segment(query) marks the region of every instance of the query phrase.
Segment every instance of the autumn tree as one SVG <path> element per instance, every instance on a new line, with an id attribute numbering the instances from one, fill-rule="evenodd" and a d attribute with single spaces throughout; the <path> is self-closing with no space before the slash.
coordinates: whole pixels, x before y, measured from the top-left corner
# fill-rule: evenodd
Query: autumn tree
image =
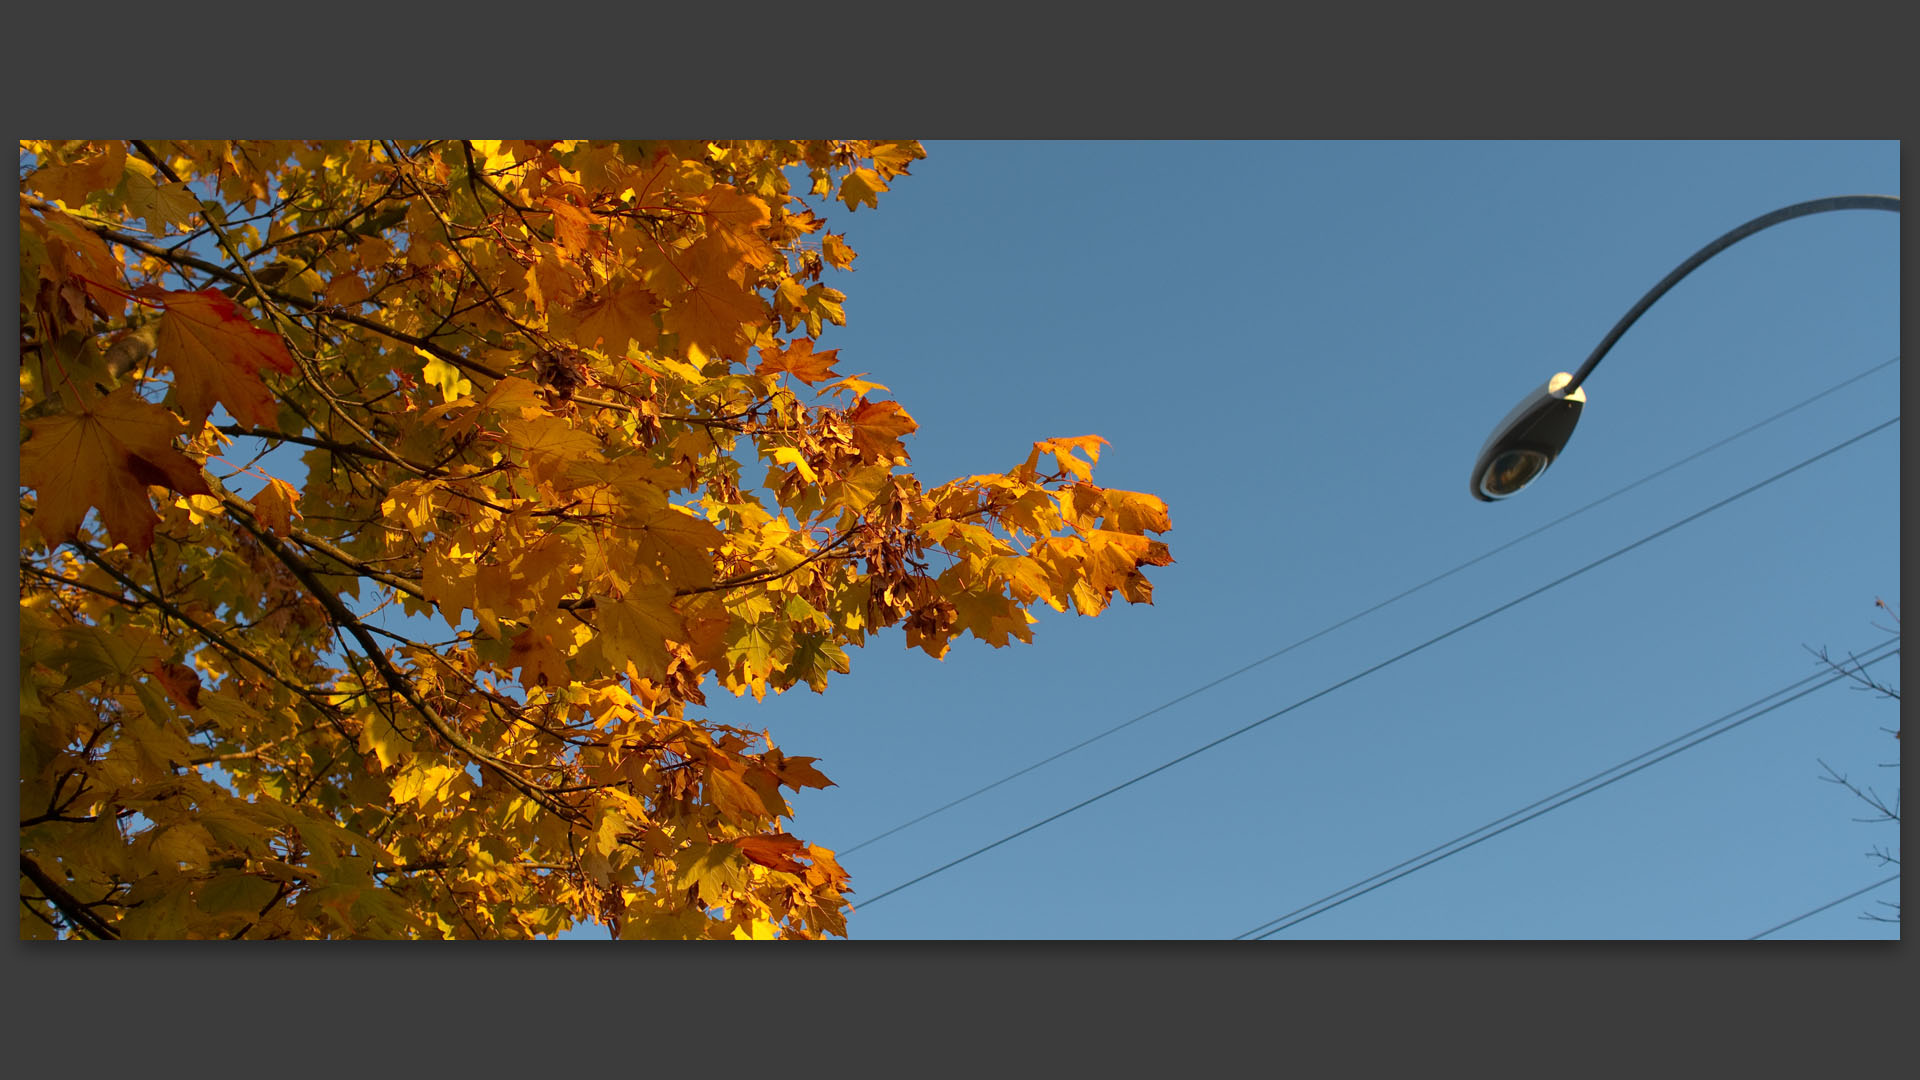
<path id="1" fill-rule="evenodd" d="M 1030 642 L 1035 605 L 1098 615 L 1112 600 L 1150 601 L 1144 567 L 1170 563 L 1160 500 L 1093 484 L 1099 437 L 1044 439 L 1013 467 L 925 487 L 908 469 L 912 415 L 819 341 L 847 298 L 822 279 L 857 256 L 826 214 L 871 207 L 925 152 L 914 142 L 319 141 L 24 141 L 21 145 L 21 922 L 23 938 L 535 937 L 594 920 L 619 937 L 747 938 L 845 935 L 852 888 L 831 851 L 793 835 L 789 792 L 831 784 L 811 759 L 706 715 L 707 695 L 824 691 L 871 635 L 900 626 L 906 645 L 941 658 L 955 637 Z"/>

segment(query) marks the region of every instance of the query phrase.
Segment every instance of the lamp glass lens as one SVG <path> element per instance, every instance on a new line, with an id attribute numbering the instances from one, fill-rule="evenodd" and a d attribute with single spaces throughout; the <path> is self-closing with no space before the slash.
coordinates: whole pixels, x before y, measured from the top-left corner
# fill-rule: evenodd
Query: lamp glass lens
<path id="1" fill-rule="evenodd" d="M 1481 482 L 1481 490 L 1489 496 L 1498 498 L 1514 494 L 1536 478 L 1550 464 L 1551 458 L 1541 451 L 1529 449 L 1514 449 L 1501 454 L 1494 460 L 1483 475 Z"/>

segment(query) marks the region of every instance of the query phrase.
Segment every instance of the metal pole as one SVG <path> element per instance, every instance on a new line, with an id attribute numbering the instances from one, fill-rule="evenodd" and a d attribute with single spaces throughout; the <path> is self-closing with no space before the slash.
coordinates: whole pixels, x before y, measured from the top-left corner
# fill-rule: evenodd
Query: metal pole
<path id="1" fill-rule="evenodd" d="M 1829 197 L 1795 204 L 1768 213 L 1739 226 L 1708 244 L 1676 268 L 1657 284 L 1614 326 L 1577 371 L 1565 388 L 1566 394 L 1576 390 L 1621 336 L 1658 299 L 1694 269 L 1735 242 L 1774 225 L 1799 217 L 1822 212 L 1851 209 L 1874 209 L 1900 212 L 1900 199 L 1895 196 L 1873 195 L 1848 195 Z"/>

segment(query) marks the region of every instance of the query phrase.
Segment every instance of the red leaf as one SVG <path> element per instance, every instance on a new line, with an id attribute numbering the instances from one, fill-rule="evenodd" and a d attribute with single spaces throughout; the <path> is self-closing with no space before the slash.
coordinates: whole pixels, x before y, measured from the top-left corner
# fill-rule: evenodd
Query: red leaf
<path id="1" fill-rule="evenodd" d="M 807 869 L 806 865 L 795 860 L 793 856 L 807 853 L 807 845 L 790 835 L 785 832 L 739 838 L 733 842 L 749 860 L 775 870 L 793 873 L 803 873 Z"/>
<path id="2" fill-rule="evenodd" d="M 158 361 L 173 369 L 178 400 L 190 430 L 197 430 L 210 413 L 216 399 L 239 421 L 255 427 L 273 427 L 277 413 L 277 400 L 259 376 L 264 368 L 292 375 L 296 366 L 280 335 L 256 328 L 234 301 L 214 290 L 191 292 L 161 292 L 158 298 L 167 306 L 157 336 Z"/>

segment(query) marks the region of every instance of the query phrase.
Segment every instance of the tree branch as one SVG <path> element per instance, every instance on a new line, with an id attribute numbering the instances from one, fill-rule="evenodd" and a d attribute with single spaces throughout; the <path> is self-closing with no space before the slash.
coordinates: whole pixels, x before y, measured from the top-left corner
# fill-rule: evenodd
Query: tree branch
<path id="1" fill-rule="evenodd" d="M 238 659 L 244 660 L 281 685 L 313 702 L 326 713 L 332 708 L 327 699 L 328 695 L 284 677 L 273 667 L 250 650 L 231 641 L 221 633 L 196 621 L 178 608 L 162 600 L 116 568 L 89 545 L 76 539 L 68 541 L 83 556 L 127 587 L 146 599 L 168 615 L 178 620 L 205 640 Z"/>
<path id="2" fill-rule="evenodd" d="M 216 430 L 228 435 L 294 443 L 327 450 L 337 454 L 348 454 L 377 459 L 401 465 L 422 476 L 444 476 L 444 470 L 414 462 L 403 458 L 378 443 L 371 450 L 364 446 L 310 436 L 291 434 L 263 428 L 251 428 L 236 424 L 215 425 Z"/>
<path id="3" fill-rule="evenodd" d="M 47 874 L 32 858 L 22 851 L 20 858 L 22 871 L 71 924 L 83 929 L 96 938 L 107 940 L 118 940 L 120 935 L 89 909 L 86 905 Z"/>
<path id="4" fill-rule="evenodd" d="M 254 524 L 246 514 L 234 518 L 289 570 L 328 611 L 334 625 L 354 637 L 362 653 L 374 666 L 388 687 L 407 702 L 440 737 L 471 760 L 494 771 L 510 785 L 548 810 L 570 820 L 577 818 L 577 813 L 548 793 L 544 788 L 521 777 L 509 764 L 478 748 L 452 727 L 391 663 L 362 623 L 276 536 Z M 234 496 L 222 493 L 229 506 L 237 502 Z"/>

